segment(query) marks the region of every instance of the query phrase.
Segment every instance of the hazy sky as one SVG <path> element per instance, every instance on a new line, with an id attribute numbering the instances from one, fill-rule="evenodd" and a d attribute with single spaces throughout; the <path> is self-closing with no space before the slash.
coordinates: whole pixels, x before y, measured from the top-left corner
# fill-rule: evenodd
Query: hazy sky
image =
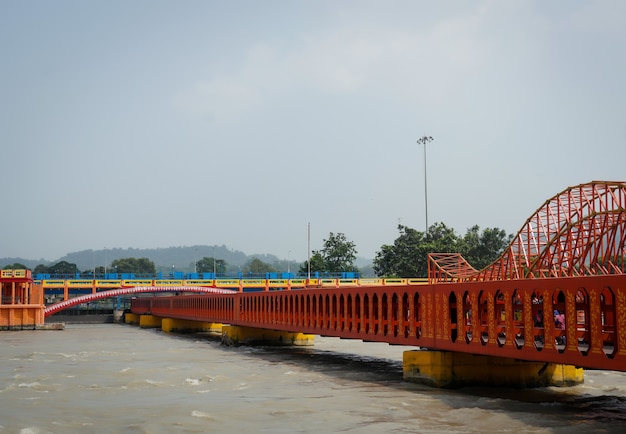
<path id="1" fill-rule="evenodd" d="M 0 1 L 0 151 L 2 202 L 0 217 L 0 257 L 55 260 L 67 253 L 86 249 L 139 248 L 222 244 L 248 254 L 267 253 L 304 262 L 307 256 L 307 226 L 311 226 L 311 249 L 319 249 L 330 232 L 343 234 L 357 245 L 358 255 L 371 259 L 383 244 L 391 244 L 398 235 L 398 223 L 424 231 L 425 221 L 423 148 L 415 141 L 425 134 L 435 138 L 427 147 L 428 222 L 443 222 L 462 235 L 470 226 L 498 227 L 514 234 L 544 201 L 570 186 L 594 180 L 626 180 L 626 3 L 622 1 L 226 1 L 6 1 Z"/>

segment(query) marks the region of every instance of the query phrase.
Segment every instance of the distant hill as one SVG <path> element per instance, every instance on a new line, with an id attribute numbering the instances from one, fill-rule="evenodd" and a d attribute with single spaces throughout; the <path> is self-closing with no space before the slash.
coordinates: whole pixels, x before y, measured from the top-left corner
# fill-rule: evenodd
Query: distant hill
<path id="1" fill-rule="evenodd" d="M 35 268 L 38 264 L 50 265 L 54 263 L 43 259 L 37 260 L 26 259 L 17 257 L 8 257 L 4 258 L 0 258 L 0 268 L 3 268 L 5 265 L 19 263 L 24 265 L 30 269 Z"/>
<path id="2" fill-rule="evenodd" d="M 249 261 L 255 258 L 272 265 L 280 271 L 286 271 L 288 267 L 287 260 L 280 259 L 276 256 L 271 254 L 255 254 L 249 255 L 237 250 L 231 250 L 225 246 L 214 246 L 199 245 L 187 247 L 188 246 L 150 249 L 137 249 L 133 248 L 123 249 L 86 250 L 70 253 L 54 261 L 23 259 L 25 258 L 0 258 L 0 268 L 8 264 L 21 263 L 33 270 L 38 264 L 51 265 L 63 261 L 76 264 L 80 271 L 92 270 L 96 267 L 105 266 L 108 268 L 113 260 L 125 258 L 147 258 L 154 262 L 157 272 L 161 271 L 165 273 L 173 270 L 178 271 L 190 272 L 194 271 L 194 263 L 205 257 L 213 257 L 224 260 L 228 267 L 228 271 L 232 272 L 243 266 Z M 371 275 L 371 261 L 363 258 L 357 258 L 356 265 L 361 269 L 364 275 Z M 291 260 L 289 266 L 292 271 L 297 271 L 303 263 Z"/>

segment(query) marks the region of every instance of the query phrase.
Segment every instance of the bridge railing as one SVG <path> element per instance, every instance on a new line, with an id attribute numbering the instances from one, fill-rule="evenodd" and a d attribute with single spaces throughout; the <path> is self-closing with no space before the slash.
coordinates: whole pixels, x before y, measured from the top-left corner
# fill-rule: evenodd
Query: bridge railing
<path id="1" fill-rule="evenodd" d="M 546 362 L 562 363 L 585 367 L 626 371 L 626 275 L 565 278 L 453 283 L 426 285 L 410 284 L 325 287 L 295 291 L 265 291 L 203 296 L 165 297 L 172 300 L 170 304 L 159 297 L 133 300 L 132 311 L 138 313 L 151 313 L 158 316 L 226 323 L 245 326 L 383 342 L 394 344 Z M 157 299 L 160 304 L 156 307 L 149 303 Z"/>
<path id="2" fill-rule="evenodd" d="M 246 273 L 239 272 L 233 273 L 195 272 L 145 273 L 119 273 L 115 272 L 107 273 L 102 273 L 85 272 L 81 273 L 67 273 L 61 274 L 39 273 L 32 276 L 34 280 L 40 281 L 53 279 L 68 280 L 139 280 L 143 279 L 150 280 L 197 280 L 234 279 L 238 280 L 245 279 L 318 279 L 322 278 L 339 279 L 357 279 L 361 277 L 360 273 L 356 272 L 313 272 L 309 275 L 300 273 L 284 272 Z M 18 273 L 30 273 L 30 270 L 14 270 Z M 7 269 L 2 271 L 7 274 Z"/>
<path id="3" fill-rule="evenodd" d="M 90 289 L 94 292 L 100 290 L 129 287 L 168 286 L 195 286 L 224 288 L 244 290 L 248 289 L 253 290 L 298 289 L 317 287 L 329 288 L 334 287 L 384 285 L 403 285 L 426 284 L 428 279 L 416 278 L 327 278 L 262 279 L 258 278 L 248 279 L 236 279 L 232 278 L 224 279 L 144 279 L 98 279 L 94 280 L 84 279 L 56 279 L 34 280 L 34 284 L 39 284 L 51 294 L 60 293 L 63 289 L 66 293 L 75 290 Z"/>

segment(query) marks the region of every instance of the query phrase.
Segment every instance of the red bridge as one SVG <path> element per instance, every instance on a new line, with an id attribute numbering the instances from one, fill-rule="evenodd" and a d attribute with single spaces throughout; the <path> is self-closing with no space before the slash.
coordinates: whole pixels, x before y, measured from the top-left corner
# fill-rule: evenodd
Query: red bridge
<path id="1" fill-rule="evenodd" d="M 253 292 L 138 298 L 132 301 L 132 313 L 162 317 L 355 339 L 529 361 L 563 364 L 589 368 L 626 371 L 626 279 L 624 262 L 626 231 L 626 182 L 594 182 L 570 188 L 546 201 L 525 223 L 505 252 L 493 264 L 482 270 L 474 270 L 459 254 L 433 254 L 429 256 L 429 279 L 427 284 L 349 286 Z"/>
<path id="2" fill-rule="evenodd" d="M 429 256 L 429 280 L 427 284 L 379 285 L 271 291 L 144 298 L 138 298 L 132 301 L 132 313 L 251 327 L 384 342 L 395 344 L 532 361 L 560 363 L 589 368 L 626 371 L 626 278 L 624 265 L 626 230 L 626 182 L 596 182 L 570 188 L 546 201 L 526 222 L 507 249 L 493 264 L 482 270 L 474 270 L 459 254 L 433 254 Z"/>

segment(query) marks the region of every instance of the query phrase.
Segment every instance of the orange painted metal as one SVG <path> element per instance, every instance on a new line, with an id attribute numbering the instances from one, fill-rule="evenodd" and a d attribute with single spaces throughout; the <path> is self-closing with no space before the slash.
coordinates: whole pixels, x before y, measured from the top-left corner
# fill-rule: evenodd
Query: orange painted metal
<path id="1" fill-rule="evenodd" d="M 506 251 L 491 265 L 482 270 L 474 270 L 460 254 L 429 254 L 429 283 L 425 285 L 371 285 L 312 288 L 299 290 L 244 292 L 232 294 L 145 298 L 132 300 L 132 312 L 160 316 L 315 334 L 526 360 L 568 364 L 588 368 L 626 371 L 626 277 L 624 266 L 626 231 L 626 183 L 597 181 L 570 188 L 548 200 L 529 218 Z"/>
<path id="2" fill-rule="evenodd" d="M 527 278 L 560 277 L 614 274 L 624 274 L 625 270 L 626 212 L 626 182 L 595 181 L 569 188 L 546 201 L 525 223 L 508 248 L 494 263 L 480 271 L 475 270 L 458 254 L 429 254 L 429 278 L 431 282 L 462 281 L 483 281 Z"/>
<path id="3" fill-rule="evenodd" d="M 32 329 L 40 326 L 44 323 L 43 308 L 44 310 L 43 297 L 43 288 L 39 285 L 33 285 L 33 280 L 30 270 L 1 270 L 0 279 L 0 330 L 27 329 Z"/>
<path id="4" fill-rule="evenodd" d="M 138 298 L 132 301 L 131 309 L 135 313 L 270 329 L 383 342 L 393 344 L 548 362 L 572 364 L 580 367 L 626 371 L 626 275 L 563 278 L 559 279 L 526 279 L 490 282 L 471 282 L 425 285 L 353 287 L 225 294 Z M 564 314 L 564 328 L 556 327 L 554 310 Z"/>
<path id="5" fill-rule="evenodd" d="M 214 293 L 218 294 L 227 293 L 234 293 L 235 291 L 226 289 L 194 286 L 140 286 L 136 287 L 131 287 L 121 288 L 97 292 L 72 298 L 46 306 L 43 312 L 45 318 L 70 307 L 97 300 L 110 297 L 125 296 L 144 293 L 163 293 L 167 292 L 180 293 L 184 292 L 191 293 Z"/>

